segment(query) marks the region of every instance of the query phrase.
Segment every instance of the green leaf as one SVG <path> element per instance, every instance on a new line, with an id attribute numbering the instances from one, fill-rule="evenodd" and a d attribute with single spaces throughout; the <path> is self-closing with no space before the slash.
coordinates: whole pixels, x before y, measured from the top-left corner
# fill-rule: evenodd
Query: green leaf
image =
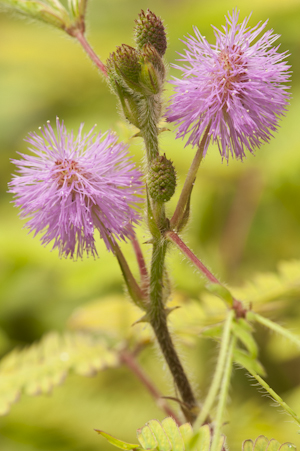
<path id="1" fill-rule="evenodd" d="M 243 443 L 242 451 L 252 451 L 253 449 L 253 441 L 249 439 L 247 441 L 246 439 Z"/>
<path id="2" fill-rule="evenodd" d="M 151 420 L 148 424 L 149 427 L 157 442 L 157 446 L 159 450 L 164 451 L 169 451 L 173 448 L 170 441 L 161 424 L 161 423 L 156 420 Z"/>
<path id="3" fill-rule="evenodd" d="M 210 428 L 208 425 L 203 425 L 195 434 L 191 439 L 189 445 L 188 449 L 191 451 L 198 450 L 205 451 L 209 451 L 211 439 L 211 435 Z"/>
<path id="4" fill-rule="evenodd" d="M 90 376 L 107 367 L 114 367 L 119 364 L 119 360 L 117 352 L 107 348 L 107 345 L 101 340 L 90 335 L 81 333 L 67 333 L 60 335 L 54 332 L 47 335 L 40 342 L 22 350 L 14 350 L 2 359 L 0 363 L 0 415 L 4 415 L 8 413 L 12 404 L 16 402 L 22 393 L 32 395 L 47 394 L 51 392 L 54 387 L 61 384 L 70 370 L 84 376 Z"/>
<path id="5" fill-rule="evenodd" d="M 255 441 L 253 449 L 253 451 L 266 451 L 267 447 L 269 443 L 269 440 L 264 436 L 259 436 Z"/>
<path id="6" fill-rule="evenodd" d="M 292 444 L 287 442 L 281 445 L 280 444 L 277 440 L 273 439 L 269 441 L 266 437 L 261 435 L 256 439 L 254 444 L 252 440 L 245 440 L 243 443 L 242 451 L 292 451 L 296 451 L 296 447 Z"/>
<path id="7" fill-rule="evenodd" d="M 243 367 L 248 370 L 252 369 L 250 371 L 261 375 L 265 375 L 265 372 L 263 367 L 259 361 L 255 359 L 245 351 L 240 349 L 235 349 L 233 355 L 235 363 L 242 366 Z"/>
<path id="8" fill-rule="evenodd" d="M 222 335 L 223 328 L 223 324 L 217 324 L 219 325 L 214 325 L 206 327 L 201 333 L 202 336 L 205 337 L 216 339 L 216 338 L 220 338 Z"/>
<path id="9" fill-rule="evenodd" d="M 187 447 L 190 442 L 191 438 L 193 435 L 193 431 L 192 427 L 189 423 L 185 423 L 179 427 L 179 430 L 184 442 L 185 448 L 187 448 Z"/>
<path id="10" fill-rule="evenodd" d="M 168 437 L 171 443 L 173 451 L 184 451 L 185 447 L 184 442 L 179 430 L 178 426 L 174 420 L 170 416 L 162 421 L 162 426 Z"/>
<path id="11" fill-rule="evenodd" d="M 282 445 L 279 449 L 279 451 L 297 451 L 297 448 L 291 443 L 286 443 Z"/>
<path id="12" fill-rule="evenodd" d="M 267 451 L 277 451 L 279 450 L 281 445 L 280 444 L 277 440 L 273 439 L 271 439 L 267 448 Z"/>
<path id="13" fill-rule="evenodd" d="M 258 347 L 253 337 L 251 332 L 249 330 L 249 326 L 248 324 L 245 320 L 241 319 L 240 320 L 234 321 L 232 325 L 233 332 L 236 337 L 241 341 L 254 359 L 258 356 Z"/>
<path id="14" fill-rule="evenodd" d="M 99 430 L 95 430 L 98 434 L 102 435 L 107 441 L 116 447 L 117 447 L 121 449 L 129 451 L 130 450 L 135 450 L 133 449 L 139 450 L 141 449 L 138 444 L 131 444 L 126 442 L 120 441 L 122 440 L 117 439 L 109 434 L 104 432 L 104 431 Z"/>
<path id="15" fill-rule="evenodd" d="M 233 304 L 233 297 L 230 292 L 225 286 L 215 283 L 209 283 L 211 284 L 207 284 L 206 287 L 210 292 L 216 295 L 225 301 L 227 305 L 232 306 Z"/>
<path id="16" fill-rule="evenodd" d="M 137 431 L 137 437 L 143 449 L 147 450 L 151 450 L 156 448 L 157 444 L 157 441 L 149 426 L 147 425 Z"/>

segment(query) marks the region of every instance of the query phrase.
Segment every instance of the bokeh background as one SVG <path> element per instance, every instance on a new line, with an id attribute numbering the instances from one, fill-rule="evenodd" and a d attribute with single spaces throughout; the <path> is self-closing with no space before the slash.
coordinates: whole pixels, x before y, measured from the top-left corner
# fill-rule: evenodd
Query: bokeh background
<path id="1" fill-rule="evenodd" d="M 99 260 L 86 259 L 82 261 L 60 260 L 57 253 L 41 246 L 38 239 L 28 235 L 6 189 L 13 169 L 9 159 L 26 150 L 25 137 L 29 131 L 35 131 L 49 119 L 54 123 L 56 115 L 65 121 L 67 128 L 76 130 L 83 121 L 88 129 L 97 122 L 99 130 L 115 129 L 128 144 L 137 163 L 143 158 L 141 139 L 132 137 L 135 131 L 119 117 L 115 99 L 108 89 L 103 79 L 78 45 L 60 31 L 1 11 L 0 16 L 0 353 L 4 355 L 14 347 L 28 345 L 51 330 L 64 331 L 74 310 L 91 302 L 122 296 L 124 286 L 115 260 L 99 242 Z M 125 43 L 132 45 L 134 20 L 141 9 L 149 8 L 164 19 L 168 34 L 168 48 L 165 58 L 170 65 L 184 45 L 178 40 L 192 31 L 195 24 L 209 40 L 213 40 L 212 23 L 219 28 L 224 22 L 224 15 L 237 6 L 243 19 L 252 12 L 251 25 L 269 19 L 268 27 L 280 34 L 281 50 L 290 52 L 289 62 L 292 66 L 292 97 L 289 110 L 273 140 L 242 162 L 222 162 L 216 148 L 211 147 L 202 167 L 194 190 L 192 219 L 185 237 L 192 248 L 222 280 L 238 287 L 257 273 L 276 272 L 278 262 L 300 259 L 300 155 L 299 132 L 300 102 L 300 0 L 210 0 L 89 0 L 87 34 L 91 44 L 104 62 L 116 46 Z M 51 396 L 31 397 L 25 395 L 7 416 L 0 418 L 0 449 L 6 451 L 88 451 L 113 449 L 92 430 L 99 428 L 135 443 L 135 431 L 151 418 L 163 419 L 165 415 L 127 368 L 105 370 L 93 378 L 84 378 L 71 373 L 62 387 L 56 388 Z M 264 434 L 282 441 L 292 441 L 300 447 L 298 428 L 252 386 L 244 371 L 238 371 L 234 374 L 226 431 L 231 451 L 241 449 L 242 440 Z M 258 328 L 256 337 L 261 347 L 261 360 L 268 371 L 268 381 L 299 413 L 300 397 L 300 359 L 297 353 L 277 352 L 270 335 Z M 200 337 L 193 346 L 182 345 L 182 353 L 200 397 L 204 394 L 210 381 L 218 347 Z M 169 262 L 176 295 L 197 300 L 201 304 L 204 281 L 174 250 Z M 161 147 L 177 168 L 180 187 L 193 156 L 193 150 L 176 141 L 172 132 L 165 132 L 161 137 Z M 150 348 L 141 353 L 138 360 L 165 394 L 173 394 L 172 385 L 157 350 Z M 296 296 L 292 302 L 286 301 L 275 317 L 283 324 L 293 324 L 294 331 L 299 333 L 300 319 L 299 300 Z M 134 259 L 129 245 L 123 247 L 133 264 Z M 142 242 L 147 236 L 142 226 L 139 236 Z M 167 99 L 172 89 L 167 85 L 165 95 Z M 169 78 L 176 72 L 170 67 Z"/>

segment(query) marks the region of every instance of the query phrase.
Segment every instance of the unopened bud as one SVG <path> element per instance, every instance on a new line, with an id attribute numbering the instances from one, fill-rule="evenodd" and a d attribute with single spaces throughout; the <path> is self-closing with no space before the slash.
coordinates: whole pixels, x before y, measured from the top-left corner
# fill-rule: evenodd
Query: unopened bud
<path id="1" fill-rule="evenodd" d="M 116 52 L 112 53 L 107 61 L 107 69 L 109 77 L 116 77 L 121 84 L 126 86 L 126 85 L 133 89 L 138 85 L 139 75 L 141 71 L 141 66 L 139 62 L 139 58 L 136 50 L 128 45 L 123 44 L 122 46 L 116 48 Z"/>
<path id="2" fill-rule="evenodd" d="M 141 68 L 140 81 L 142 85 L 149 89 L 154 95 L 160 92 L 162 88 L 164 80 L 165 70 L 164 64 L 160 56 L 154 47 L 150 44 L 146 44 L 143 48 L 140 54 Z"/>
<path id="3" fill-rule="evenodd" d="M 87 4 L 87 0 L 68 0 L 69 9 L 73 17 L 75 22 L 82 31 L 84 32 L 85 28 L 85 16 Z"/>
<path id="4" fill-rule="evenodd" d="M 162 58 L 165 52 L 167 47 L 167 43 L 165 29 L 162 20 L 158 17 L 152 12 L 148 9 L 146 13 L 142 9 L 139 15 L 139 19 L 135 20 L 136 24 L 135 31 L 135 39 L 137 46 L 139 50 L 143 48 L 145 44 L 152 44 Z"/>
<path id="5" fill-rule="evenodd" d="M 150 169 L 148 175 L 148 188 L 151 198 L 157 201 L 166 202 L 170 200 L 173 195 L 175 191 L 176 185 L 176 173 L 173 165 L 171 161 L 167 159 L 165 155 L 163 156 L 159 156 L 151 162 Z"/>

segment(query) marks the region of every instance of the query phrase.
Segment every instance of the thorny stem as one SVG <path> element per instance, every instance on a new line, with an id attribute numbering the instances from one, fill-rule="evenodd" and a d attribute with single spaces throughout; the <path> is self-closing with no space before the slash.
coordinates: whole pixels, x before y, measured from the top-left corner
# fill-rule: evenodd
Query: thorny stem
<path id="1" fill-rule="evenodd" d="M 233 354 L 236 342 L 236 337 L 232 336 L 228 351 L 226 357 L 226 364 L 224 370 L 221 386 L 218 405 L 216 415 L 214 431 L 212 443 L 210 451 L 216 451 L 220 449 L 221 427 L 222 427 L 224 411 L 226 406 L 230 384 L 230 380 L 232 371 L 233 361 Z"/>
<path id="2" fill-rule="evenodd" d="M 120 358 L 123 363 L 127 365 L 147 389 L 152 396 L 155 400 L 159 408 L 161 408 L 167 415 L 172 417 L 176 422 L 179 426 L 182 423 L 175 413 L 162 396 L 162 395 L 154 384 L 140 366 L 135 359 L 132 353 L 126 350 L 122 350 L 120 353 Z"/>
<path id="3" fill-rule="evenodd" d="M 204 423 L 214 403 L 217 396 L 219 390 L 222 377 L 224 373 L 224 369 L 226 362 L 226 358 L 228 354 L 228 349 L 230 342 L 231 330 L 231 326 L 234 314 L 232 310 L 228 314 L 226 321 L 224 325 L 222 337 L 221 342 L 221 346 L 220 350 L 217 364 L 216 368 L 210 388 L 207 396 L 202 407 L 201 412 L 196 421 L 194 425 L 194 429 L 196 430 L 201 427 Z"/>
<path id="4" fill-rule="evenodd" d="M 172 231 L 166 231 L 165 236 L 168 240 L 174 243 L 180 250 L 200 271 L 209 281 L 218 285 L 222 286 L 221 282 L 211 273 L 208 269 L 188 247 L 181 239 L 178 234 Z M 232 307 L 235 311 L 238 318 L 245 317 L 247 312 L 242 303 L 238 299 L 233 298 L 233 303 Z"/>
<path id="5" fill-rule="evenodd" d="M 150 290 L 150 304 L 148 313 L 151 324 L 162 352 L 167 363 L 183 402 L 186 407 L 182 411 L 189 422 L 193 423 L 196 417 L 197 403 L 191 387 L 175 349 L 167 324 L 167 315 L 164 307 L 163 298 L 163 284 L 164 260 L 167 248 L 167 241 L 156 241 L 153 246 L 153 251 L 151 267 Z"/>
<path id="6" fill-rule="evenodd" d="M 206 129 L 203 136 L 191 165 L 188 172 L 184 185 L 177 204 L 175 211 L 172 218 L 170 222 L 170 226 L 172 230 L 178 225 L 179 225 L 184 215 L 185 207 L 187 203 L 194 183 L 197 175 L 197 172 L 203 157 L 203 154 L 209 131 L 210 127 L 210 123 Z"/>
<path id="7" fill-rule="evenodd" d="M 78 30 L 77 30 L 74 36 L 78 41 L 80 43 L 84 50 L 87 54 L 100 70 L 104 75 L 106 78 L 107 76 L 107 71 L 105 66 L 96 54 L 86 39 L 82 31 Z"/>

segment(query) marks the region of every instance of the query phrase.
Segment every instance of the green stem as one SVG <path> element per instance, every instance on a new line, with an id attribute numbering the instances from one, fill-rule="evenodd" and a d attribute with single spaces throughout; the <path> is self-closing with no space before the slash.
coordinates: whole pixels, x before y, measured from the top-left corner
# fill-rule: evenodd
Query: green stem
<path id="1" fill-rule="evenodd" d="M 146 299 L 141 289 L 135 279 L 122 252 L 117 244 L 111 241 L 111 245 L 115 255 L 117 258 L 120 267 L 130 296 L 136 305 L 145 311 L 147 307 Z"/>
<path id="2" fill-rule="evenodd" d="M 250 312 L 247 313 L 247 318 L 250 320 L 254 320 L 261 324 L 265 326 L 289 340 L 293 343 L 300 348 L 300 338 L 295 335 L 288 330 L 276 323 L 256 313 L 250 311 Z"/>
<path id="3" fill-rule="evenodd" d="M 197 175 L 197 172 L 203 157 L 203 154 L 207 139 L 210 127 L 210 123 L 206 129 L 203 136 L 189 170 L 179 199 L 174 213 L 172 218 L 170 222 L 171 230 L 175 229 L 181 222 L 185 212 L 185 207 L 189 199 L 191 191 Z"/>
<path id="4" fill-rule="evenodd" d="M 194 425 L 194 430 L 199 429 L 205 421 L 214 403 L 220 388 L 221 380 L 224 373 L 224 369 L 226 361 L 226 357 L 228 354 L 228 349 L 230 342 L 231 331 L 231 327 L 234 316 L 234 311 L 230 310 L 227 317 L 224 327 L 222 337 L 220 350 L 217 365 L 209 391 L 202 408 L 201 412 L 196 421 Z"/>
<path id="5" fill-rule="evenodd" d="M 218 405 L 216 415 L 214 431 L 212 443 L 210 451 L 218 451 L 220 447 L 221 427 L 222 427 L 224 411 L 226 406 L 230 384 L 230 380 L 232 371 L 233 361 L 233 354 L 236 342 L 236 337 L 232 336 L 226 358 L 226 364 L 224 370 L 220 392 L 219 402 Z"/>
<path id="6" fill-rule="evenodd" d="M 151 266 L 150 287 L 150 304 L 148 313 L 151 324 L 160 347 L 174 380 L 176 386 L 180 394 L 185 407 L 183 412 L 187 420 L 191 422 L 195 421 L 196 415 L 197 403 L 191 387 L 175 349 L 167 324 L 167 316 L 164 305 L 163 298 L 163 285 L 164 263 L 167 247 L 167 241 L 160 240 L 154 242 Z"/>
<path id="7" fill-rule="evenodd" d="M 159 118 L 160 104 L 159 100 L 154 96 L 144 97 L 144 104 L 145 108 L 144 113 L 142 120 L 141 132 L 145 143 L 148 165 L 155 158 L 159 155 L 157 123 Z"/>
<path id="8" fill-rule="evenodd" d="M 300 419 L 294 411 L 284 402 L 280 396 L 276 394 L 272 388 L 257 374 L 254 372 L 250 370 L 252 369 L 247 368 L 247 370 L 257 381 L 272 397 L 289 415 L 291 415 L 294 420 L 300 425 Z"/>

